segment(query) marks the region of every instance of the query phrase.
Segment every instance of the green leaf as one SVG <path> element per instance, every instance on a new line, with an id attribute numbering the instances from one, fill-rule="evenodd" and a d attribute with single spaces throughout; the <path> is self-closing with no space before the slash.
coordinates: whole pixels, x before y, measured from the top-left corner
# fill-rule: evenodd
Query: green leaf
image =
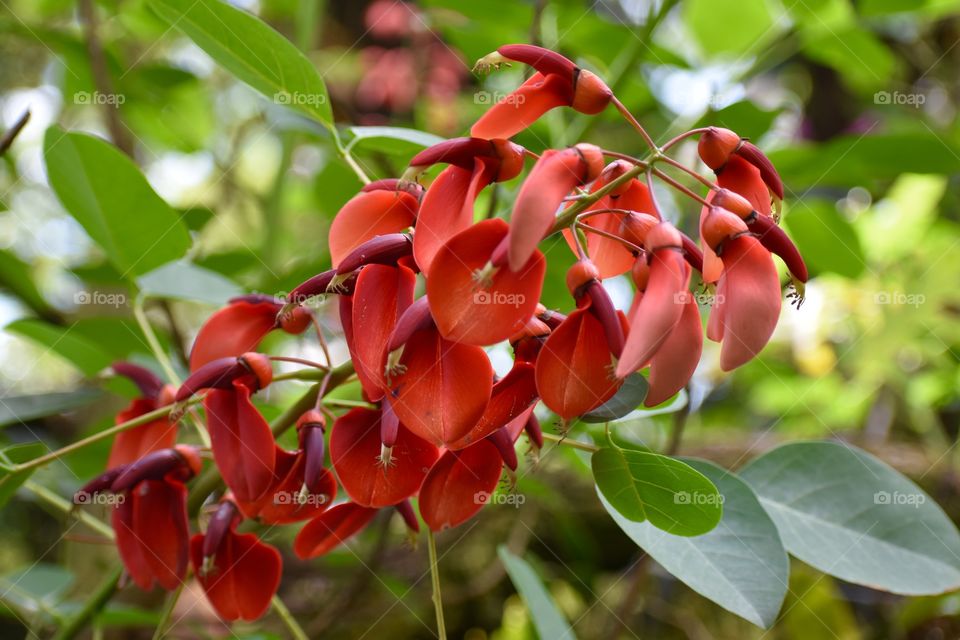
<path id="1" fill-rule="evenodd" d="M 291 107 L 331 128 L 333 124 L 333 118 L 325 83 L 308 58 L 287 39 L 258 18 L 219 0 L 149 0 L 148 5 L 164 20 L 181 31 L 225 69 L 276 103 Z"/>
<path id="2" fill-rule="evenodd" d="M 857 278 L 866 268 L 866 260 L 858 235 L 852 226 L 837 210 L 832 202 L 815 200 L 807 201 L 800 200 L 796 206 L 792 206 L 784 219 L 794 241 L 813 275 L 828 272 L 832 272 L 850 278 Z"/>
<path id="3" fill-rule="evenodd" d="M 852 88 L 865 92 L 888 87 L 892 78 L 896 75 L 898 65 L 897 58 L 878 38 L 868 31 L 855 25 L 819 31 L 814 37 L 804 37 L 803 51 L 806 56 L 836 70 Z"/>
<path id="4" fill-rule="evenodd" d="M 643 402 L 649 389 L 649 385 L 645 377 L 638 373 L 634 373 L 625 379 L 624 383 L 614 396 L 600 406 L 579 418 L 584 422 L 591 423 L 604 423 L 619 419 L 631 413 Z"/>
<path id="5" fill-rule="evenodd" d="M 28 307 L 41 316 L 53 315 L 51 308 L 37 288 L 33 280 L 30 267 L 8 251 L 0 251 L 0 286 L 4 287 L 16 296 Z"/>
<path id="6" fill-rule="evenodd" d="M 510 552 L 506 545 L 498 545 L 498 555 L 513 583 L 529 609 L 531 618 L 540 638 L 546 640 L 576 639 L 576 636 L 532 566 L 522 558 Z"/>
<path id="7" fill-rule="evenodd" d="M 444 138 L 425 132 L 408 128 L 381 126 L 356 126 L 349 129 L 353 137 L 347 145 L 348 149 L 361 149 L 378 151 L 386 153 L 403 154 L 415 153 L 421 149 L 443 142 Z"/>
<path id="8" fill-rule="evenodd" d="M 111 356 L 95 343 L 72 331 L 70 327 L 62 327 L 39 320 L 31 319 L 20 319 L 6 326 L 5 330 L 28 338 L 62 357 L 74 365 L 87 376 L 92 376 L 108 366 L 112 360 Z"/>
<path id="9" fill-rule="evenodd" d="M 26 462 L 47 453 L 50 449 L 43 443 L 38 441 L 30 443 L 10 446 L 0 451 L 0 502 L 0 508 L 6 505 L 16 492 L 37 469 L 32 469 L 16 472 L 11 472 L 8 467 Z"/>
<path id="10" fill-rule="evenodd" d="M 880 460 L 850 445 L 827 442 L 803 442 L 781 446 L 754 460 L 741 471 L 741 478 L 752 487 L 775 522 L 788 552 L 819 570 L 847 581 L 905 595 L 937 594 L 960 588 L 960 534 L 938 505 L 916 485 Z"/>
<path id="11" fill-rule="evenodd" d="M 0 426 L 5 426 L 10 424 L 26 422 L 37 418 L 60 414 L 91 404 L 103 395 L 100 391 L 91 389 L 83 389 L 77 391 L 17 396 L 0 399 Z"/>
<path id="12" fill-rule="evenodd" d="M 734 56 L 758 49 L 760 45 L 772 39 L 779 31 L 766 0 L 691 0 L 683 4 L 683 16 L 687 27 L 692 33 L 703 50 L 709 55 L 725 54 Z"/>
<path id="13" fill-rule="evenodd" d="M 683 459 L 686 463 L 702 473 L 714 483 L 723 497 L 723 516 L 717 527 L 704 535 L 693 537 L 682 537 L 671 535 L 644 522 L 632 522 L 618 513 L 601 497 L 614 520 L 627 535 L 669 572 L 697 592 L 761 628 L 769 628 L 776 620 L 786 594 L 789 576 L 789 562 L 775 526 L 748 485 L 727 470 L 705 460 Z"/>
<path id="14" fill-rule="evenodd" d="M 591 464 L 597 487 L 610 506 L 628 520 L 635 522 L 649 521 L 653 526 L 678 536 L 697 536 L 712 530 L 720 520 L 723 512 L 722 499 L 716 488 L 708 478 L 690 466 L 676 459 L 650 452 L 612 447 L 603 447 L 592 455 Z"/>
<path id="15" fill-rule="evenodd" d="M 238 285 L 227 278 L 215 272 L 193 264 L 184 260 L 170 263 L 140 277 L 137 283 L 142 293 L 151 297 L 199 301 L 222 306 L 232 297 L 240 295 L 244 292 Z"/>
<path id="16" fill-rule="evenodd" d="M 66 210 L 80 223 L 94 241 L 99 244 L 115 267 L 125 276 L 142 274 L 183 255 L 190 246 L 189 234 L 174 210 L 151 188 L 146 179 L 133 162 L 115 147 L 96 137 L 80 133 L 67 133 L 57 127 L 47 129 L 44 141 L 44 152 L 49 182 Z"/>
<path id="17" fill-rule="evenodd" d="M 3 601 L 24 612 L 33 613 L 47 613 L 54 609 L 75 580 L 72 572 L 55 564 L 43 563 L 35 563 L 29 567 L 0 576 L 0 591 Z"/>

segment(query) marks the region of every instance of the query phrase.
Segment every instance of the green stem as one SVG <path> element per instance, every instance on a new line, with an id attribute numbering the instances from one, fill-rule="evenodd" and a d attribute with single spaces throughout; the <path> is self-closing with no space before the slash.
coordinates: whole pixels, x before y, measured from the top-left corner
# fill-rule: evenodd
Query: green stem
<path id="1" fill-rule="evenodd" d="M 117 588 L 122 572 L 122 567 L 116 567 L 97 589 L 93 595 L 76 614 L 64 622 L 54 636 L 52 640 L 71 640 L 83 631 L 89 621 L 99 613 L 113 595 Z"/>
<path id="2" fill-rule="evenodd" d="M 594 445 L 571 439 L 567 437 L 548 433 L 542 433 L 544 439 L 555 443 L 559 446 L 566 446 L 590 452 L 594 452 L 599 451 L 600 448 Z"/>
<path id="3" fill-rule="evenodd" d="M 435 538 L 432 529 L 427 529 L 428 548 L 432 587 L 432 598 L 435 610 L 437 623 L 437 633 L 439 640 L 446 640 L 446 633 L 444 616 L 443 611 L 438 562 Z"/>
<path id="4" fill-rule="evenodd" d="M 645 171 L 648 166 L 648 161 L 639 161 L 636 165 L 614 180 L 593 192 L 575 200 L 573 204 L 565 209 L 556 219 L 552 229 L 547 235 L 551 235 L 571 226 L 578 215 L 604 196 L 625 184 Z"/>
<path id="5" fill-rule="evenodd" d="M 271 601 L 273 608 L 284 623 L 291 635 L 296 640 L 309 640 L 309 638 L 293 616 L 289 610 L 278 596 L 274 595 Z"/>
<path id="6" fill-rule="evenodd" d="M 160 640 L 164 637 L 164 633 L 168 625 L 170 618 L 179 599 L 186 582 L 184 579 L 176 589 L 168 595 L 162 612 L 160 620 L 156 628 L 153 636 L 153 640 Z"/>
<path id="7" fill-rule="evenodd" d="M 27 480 L 23 486 L 46 504 L 66 514 L 71 514 L 89 527 L 111 541 L 115 538 L 114 532 L 110 526 L 98 519 L 83 511 L 75 509 L 75 505 L 65 499 L 49 489 L 31 480 Z"/>
<path id="8" fill-rule="evenodd" d="M 371 180 L 360 166 L 352 155 L 349 148 L 344 147 L 337 130 L 332 125 L 330 129 L 335 148 L 337 153 L 355 173 L 363 184 L 369 184 Z"/>

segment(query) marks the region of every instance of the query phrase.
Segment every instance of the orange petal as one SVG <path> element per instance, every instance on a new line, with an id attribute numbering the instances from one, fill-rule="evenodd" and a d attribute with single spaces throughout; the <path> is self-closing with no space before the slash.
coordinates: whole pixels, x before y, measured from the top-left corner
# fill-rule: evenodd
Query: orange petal
<path id="1" fill-rule="evenodd" d="M 670 398 L 688 383 L 698 365 L 702 351 L 703 337 L 703 330 L 698 306 L 692 294 L 687 292 L 680 319 L 668 337 L 656 352 L 650 363 L 649 388 L 644 404 L 649 407 L 655 406 Z"/>
<path id="2" fill-rule="evenodd" d="M 561 150 L 548 150 L 542 155 L 520 188 L 511 217 L 508 252 L 508 260 L 511 271 L 519 271 L 536 251 L 536 247 L 552 227 L 557 209 L 569 193 L 584 180 L 586 166 L 582 155 L 574 148 Z"/>
<path id="3" fill-rule="evenodd" d="M 355 408 L 337 419 L 333 426 L 330 441 L 331 462 L 345 491 L 355 503 L 372 508 L 391 506 L 415 494 L 420 487 L 427 472 L 439 456 L 438 449 L 400 425 L 395 443 L 392 448 L 393 462 L 387 466 L 378 461 L 381 450 L 380 425 L 381 411 Z"/>
<path id="4" fill-rule="evenodd" d="M 780 315 L 781 293 L 779 278 L 771 254 L 752 236 L 744 235 L 726 240 L 723 249 L 724 273 L 721 279 L 723 286 L 722 314 L 723 336 L 721 354 L 721 369 L 729 371 L 746 363 L 761 351 L 773 333 Z"/>
<path id="5" fill-rule="evenodd" d="M 735 154 L 730 156 L 726 164 L 717 175 L 717 182 L 721 187 L 726 188 L 746 198 L 758 213 L 770 216 L 771 208 L 770 194 L 759 170 L 745 159 Z"/>
<path id="6" fill-rule="evenodd" d="M 199 533 L 190 540 L 190 554 L 195 573 L 211 604 L 221 618 L 228 621 L 240 619 L 251 621 L 259 618 L 268 610 L 279 585 L 282 571 L 282 558 L 277 549 L 260 541 L 254 533 L 240 534 L 230 531 L 225 536 L 213 558 L 210 570 L 204 573 L 203 542 L 205 537 Z"/>
<path id="7" fill-rule="evenodd" d="M 299 558 L 304 559 L 314 558 L 325 554 L 362 529 L 373 519 L 378 510 L 347 502 L 336 506 L 326 511 L 303 527 L 294 540 L 294 551 Z"/>
<path id="8" fill-rule="evenodd" d="M 507 234 L 509 226 L 501 219 L 492 219 L 480 222 L 454 237 L 438 251 L 428 273 L 426 288 L 431 312 L 442 335 L 452 341 L 477 345 L 490 345 L 507 339 L 521 330 L 534 313 L 540 297 L 546 266 L 542 253 L 535 251 L 523 268 L 514 272 L 504 266 L 496 269 L 487 282 L 479 282 L 476 274 L 487 266 L 491 255 Z"/>
<path id="9" fill-rule="evenodd" d="M 481 158 L 475 158 L 473 171 L 454 166 L 450 166 L 443 170 L 427 190 L 417 218 L 414 237 L 414 254 L 417 264 L 422 272 L 427 272 L 437 251 L 453 236 L 470 227 L 473 222 L 474 212 L 474 203 L 480 191 L 491 182 L 495 175 L 496 163 L 491 159 L 490 163 Z"/>
<path id="10" fill-rule="evenodd" d="M 643 296 L 630 318 L 630 328 L 622 355 L 617 365 L 616 376 L 623 378 L 647 363 L 666 340 L 679 321 L 683 310 L 682 301 L 689 275 L 689 267 L 679 252 L 671 249 L 654 250 L 651 261 L 649 280 Z"/>
<path id="11" fill-rule="evenodd" d="M 190 367 L 191 373 L 208 362 L 225 357 L 235 357 L 256 349 L 265 336 L 276 327 L 276 320 L 279 307 L 275 304 L 268 302 L 237 301 L 230 304 L 211 315 L 198 332 L 190 356 Z"/>
<path id="12" fill-rule="evenodd" d="M 493 382 L 493 371 L 485 351 L 480 347 L 449 341 L 441 337 L 435 328 L 415 332 L 406 345 L 400 362 L 406 370 L 393 380 L 391 406 L 403 425 L 420 437 L 439 446 L 458 441 L 470 431 L 481 417 L 490 399 Z"/>
<path id="13" fill-rule="evenodd" d="M 409 268 L 370 264 L 364 267 L 359 274 L 352 298 L 351 327 L 348 342 L 355 369 L 366 396 L 372 402 L 382 397 L 386 386 L 384 375 L 387 356 L 387 345 L 397 320 L 412 303 L 416 278 Z"/>
<path id="14" fill-rule="evenodd" d="M 337 214 L 331 225 L 328 238 L 328 244 L 333 268 L 355 248 L 376 236 L 400 232 L 413 225 L 417 212 L 418 205 L 417 198 L 405 191 L 389 190 L 377 190 L 358 193 L 344 205 Z"/>
<path id="15" fill-rule="evenodd" d="M 719 279 L 723 269 L 723 263 L 706 241 L 703 235 L 703 226 L 706 219 L 710 212 L 710 208 L 706 206 L 702 206 L 699 224 L 701 245 L 703 249 L 703 263 L 702 276 L 705 283 L 716 283 Z M 707 200 L 712 201 L 712 195 L 708 195 Z"/>
<path id="16" fill-rule="evenodd" d="M 613 378 L 611 369 L 612 357 L 609 350 L 602 324 L 590 311 L 589 304 L 572 312 L 550 335 L 537 358 L 535 373 L 537 388 L 544 404 L 563 418 L 568 419 L 581 415 L 602 404 L 615 394 L 623 380 Z"/>
<path id="17" fill-rule="evenodd" d="M 572 102 L 572 89 L 570 81 L 553 74 L 543 75 L 537 72 L 512 93 L 491 106 L 471 128 L 470 134 L 474 137 L 490 139 L 501 138 L 509 138 L 527 128 L 550 109 L 561 106 L 569 106 Z"/>
<path id="18" fill-rule="evenodd" d="M 433 532 L 457 526 L 474 516 L 486 503 L 499 482 L 503 464 L 500 454 L 495 445 L 485 439 L 463 450 L 445 452 L 430 471 L 420 490 L 419 505 L 421 516 Z"/>
<path id="19" fill-rule="evenodd" d="M 250 400 L 251 390 L 240 381 L 234 381 L 234 390 L 211 389 L 204 400 L 213 456 L 226 484 L 242 502 L 254 502 L 271 489 L 275 479 L 274 472 L 276 453 L 275 440 L 268 424 Z"/>

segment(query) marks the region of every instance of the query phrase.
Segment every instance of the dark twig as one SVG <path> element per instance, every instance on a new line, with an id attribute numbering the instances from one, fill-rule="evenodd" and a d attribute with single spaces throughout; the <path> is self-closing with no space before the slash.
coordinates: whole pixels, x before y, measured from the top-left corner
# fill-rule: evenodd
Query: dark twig
<path id="1" fill-rule="evenodd" d="M 0 138 L 0 155 L 3 155 L 9 149 L 16 137 L 17 137 L 28 122 L 31 114 L 28 108 L 20 117 Z"/>

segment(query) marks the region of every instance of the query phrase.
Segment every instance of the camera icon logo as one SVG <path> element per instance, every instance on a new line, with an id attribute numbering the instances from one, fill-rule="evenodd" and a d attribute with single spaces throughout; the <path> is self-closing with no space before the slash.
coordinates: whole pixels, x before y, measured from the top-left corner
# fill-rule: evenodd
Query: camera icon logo
<path id="1" fill-rule="evenodd" d="M 877 91 L 874 95 L 874 103 L 878 105 L 889 105 L 892 101 L 892 97 L 890 92 L 884 91 Z"/>
<path id="2" fill-rule="evenodd" d="M 473 296 L 473 301 L 475 304 L 486 305 L 491 304 L 492 298 L 490 292 L 484 291 L 476 291 Z"/>
<path id="3" fill-rule="evenodd" d="M 483 105 L 490 104 L 492 100 L 490 93 L 485 91 L 479 91 L 474 94 L 474 100 L 475 104 Z"/>

